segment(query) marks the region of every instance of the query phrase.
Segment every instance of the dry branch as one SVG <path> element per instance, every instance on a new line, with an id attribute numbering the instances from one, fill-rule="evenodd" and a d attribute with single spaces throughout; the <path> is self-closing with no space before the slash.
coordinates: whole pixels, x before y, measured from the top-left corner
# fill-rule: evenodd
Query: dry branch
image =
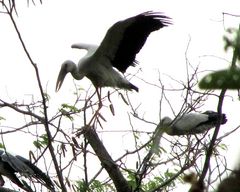
<path id="1" fill-rule="evenodd" d="M 128 184 L 126 180 L 123 176 L 117 165 L 113 160 L 107 151 L 102 142 L 99 138 L 94 128 L 93 127 L 85 126 L 84 128 L 83 126 L 83 131 L 84 135 L 88 141 L 98 157 L 103 167 L 105 168 L 113 182 L 118 192 L 130 192 L 132 191 Z"/>

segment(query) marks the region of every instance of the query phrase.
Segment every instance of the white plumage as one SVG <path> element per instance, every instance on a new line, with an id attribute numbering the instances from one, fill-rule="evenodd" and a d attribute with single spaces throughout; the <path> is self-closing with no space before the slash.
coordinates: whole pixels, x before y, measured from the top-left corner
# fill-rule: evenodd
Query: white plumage
<path id="1" fill-rule="evenodd" d="M 172 119 L 168 117 L 164 117 L 161 121 L 161 129 L 165 132 L 170 135 L 181 135 L 196 134 L 203 133 L 208 130 L 216 126 L 219 120 L 221 120 L 220 124 L 224 124 L 227 122 L 226 115 L 224 114 L 220 115 L 216 112 L 212 111 L 207 111 L 203 113 L 193 113 L 185 114 L 173 120 Z"/>
<path id="2" fill-rule="evenodd" d="M 137 53 L 139 52 L 146 41 L 150 33 L 171 24 L 170 18 L 162 14 L 149 11 L 124 20 L 116 23 L 108 30 L 103 40 L 99 46 L 84 44 L 76 44 L 72 45 L 72 48 L 86 49 L 89 52 L 79 61 L 78 65 L 69 60 L 64 62 L 59 73 L 56 85 L 56 92 L 61 88 L 64 78 L 69 71 L 75 79 L 80 80 L 86 76 L 93 84 L 96 88 L 103 87 L 116 87 L 128 90 L 133 90 L 138 91 L 138 87 L 130 83 L 123 75 L 129 66 L 135 66 L 136 62 L 135 58 Z"/>

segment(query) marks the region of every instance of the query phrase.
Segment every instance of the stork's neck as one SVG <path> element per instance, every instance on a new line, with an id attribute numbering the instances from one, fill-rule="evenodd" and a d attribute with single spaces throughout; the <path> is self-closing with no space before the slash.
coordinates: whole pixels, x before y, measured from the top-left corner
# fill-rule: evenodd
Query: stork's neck
<path id="1" fill-rule="evenodd" d="M 77 68 L 76 65 L 73 71 L 71 71 L 71 73 L 74 79 L 79 80 L 80 80 L 85 76 L 80 73 L 79 73 Z"/>
<path id="2" fill-rule="evenodd" d="M 71 61 L 71 62 L 68 63 L 68 72 L 70 72 L 72 74 L 73 78 L 77 80 L 81 80 L 84 76 L 81 72 L 80 70 L 79 72 L 79 69 L 75 63 Z"/>

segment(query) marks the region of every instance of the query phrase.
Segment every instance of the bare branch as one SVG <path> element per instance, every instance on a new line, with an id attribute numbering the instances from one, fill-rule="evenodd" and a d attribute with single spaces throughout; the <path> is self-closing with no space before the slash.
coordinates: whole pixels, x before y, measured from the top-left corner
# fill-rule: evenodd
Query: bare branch
<path id="1" fill-rule="evenodd" d="M 85 126 L 87 127 L 83 127 L 83 133 L 89 142 L 91 146 L 97 155 L 103 167 L 105 168 L 113 182 L 118 192 L 130 192 L 132 191 L 127 182 L 120 171 L 118 167 L 109 154 L 106 150 L 103 144 L 99 138 L 93 127 L 91 127 Z"/>

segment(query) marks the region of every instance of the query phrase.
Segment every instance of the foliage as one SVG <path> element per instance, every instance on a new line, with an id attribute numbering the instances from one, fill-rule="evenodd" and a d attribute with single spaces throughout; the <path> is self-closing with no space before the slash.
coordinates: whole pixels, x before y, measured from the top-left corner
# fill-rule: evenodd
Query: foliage
<path id="1" fill-rule="evenodd" d="M 202 79 L 199 84 L 199 87 L 203 89 L 240 89 L 240 68 L 236 67 L 232 68 L 231 68 L 214 72 L 210 74 L 209 74 Z"/>
<path id="2" fill-rule="evenodd" d="M 199 87 L 203 89 L 240 89 L 240 66 L 236 66 L 236 62 L 240 59 L 240 27 L 239 25 L 239 30 L 234 29 L 230 29 L 226 30 L 231 34 L 228 36 L 224 36 L 225 45 L 224 48 L 226 52 L 229 48 L 233 49 L 233 54 L 232 65 L 227 69 L 222 70 L 214 72 L 203 77 L 199 84 Z M 234 38 L 231 39 L 229 36 L 234 34 Z"/>
<path id="3" fill-rule="evenodd" d="M 40 136 L 39 137 L 36 141 L 33 141 L 34 146 L 38 149 L 42 148 L 47 147 L 48 143 L 48 138 L 46 134 L 44 134 Z"/>
<path id="4" fill-rule="evenodd" d="M 92 184 L 91 182 L 90 186 L 86 184 L 87 183 L 83 180 L 80 180 L 76 181 L 76 183 L 77 191 L 81 192 L 84 191 L 99 192 L 103 192 L 112 191 L 114 190 L 111 185 L 105 184 L 103 185 L 101 181 L 97 180 L 92 181 Z"/>
<path id="5" fill-rule="evenodd" d="M 236 52 L 236 56 L 237 60 L 239 60 L 240 62 L 240 33 L 239 35 L 240 31 L 238 30 L 240 30 L 240 26 L 239 25 L 239 29 L 232 28 L 227 29 L 227 36 L 226 34 L 223 38 L 225 43 L 224 50 L 227 51 L 230 49 L 234 50 L 238 50 Z"/>

